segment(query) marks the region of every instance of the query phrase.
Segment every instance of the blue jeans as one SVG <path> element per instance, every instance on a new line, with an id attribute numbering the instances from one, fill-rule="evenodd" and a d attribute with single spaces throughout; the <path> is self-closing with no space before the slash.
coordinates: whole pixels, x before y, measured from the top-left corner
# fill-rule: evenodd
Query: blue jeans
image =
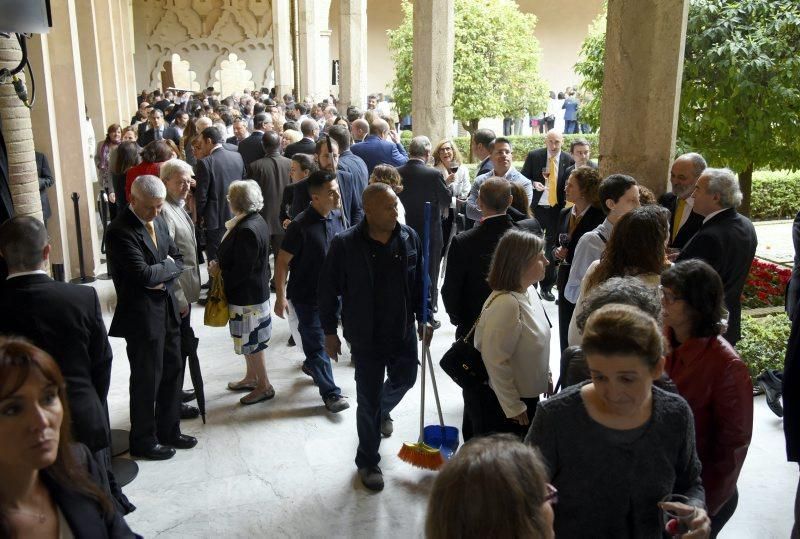
<path id="1" fill-rule="evenodd" d="M 317 306 L 292 302 L 298 321 L 298 330 L 301 336 L 302 346 L 306 359 L 305 364 L 311 372 L 313 380 L 317 384 L 321 396 L 323 400 L 334 394 L 340 395 L 341 391 L 334 381 L 330 358 L 324 349 L 324 333 L 322 329 Z"/>
<path id="2" fill-rule="evenodd" d="M 366 348 L 353 346 L 352 357 L 355 364 L 355 376 L 357 396 L 357 427 L 359 442 L 355 462 L 358 468 L 376 466 L 380 460 L 379 447 L 381 439 L 380 426 L 382 419 L 388 416 L 416 381 L 418 364 L 417 341 L 414 325 L 410 325 L 403 341 L 394 346 L 376 345 Z"/>

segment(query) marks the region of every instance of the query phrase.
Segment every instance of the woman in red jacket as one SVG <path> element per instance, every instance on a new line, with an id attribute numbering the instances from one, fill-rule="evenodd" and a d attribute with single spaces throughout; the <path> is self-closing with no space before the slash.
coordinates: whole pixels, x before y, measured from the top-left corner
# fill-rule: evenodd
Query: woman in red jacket
<path id="1" fill-rule="evenodd" d="M 712 528 L 711 537 L 715 537 L 735 511 L 738 501 L 737 480 L 745 458 L 752 435 L 753 413 L 752 385 L 747 368 L 731 345 L 721 335 L 725 329 L 722 282 L 715 270 L 703 261 L 689 260 L 675 264 L 661 274 L 661 285 L 664 327 L 672 349 L 666 360 L 666 371 L 690 406 L 694 415 L 698 455 L 702 465 L 702 479 Z"/>
<path id="2" fill-rule="evenodd" d="M 159 176 L 160 168 L 161 164 L 169 159 L 177 157 L 166 141 L 162 140 L 149 142 L 141 151 L 141 162 L 127 171 L 126 176 L 126 187 L 125 185 L 126 200 L 130 200 L 131 187 L 136 178 L 142 175 L 152 175 Z"/>

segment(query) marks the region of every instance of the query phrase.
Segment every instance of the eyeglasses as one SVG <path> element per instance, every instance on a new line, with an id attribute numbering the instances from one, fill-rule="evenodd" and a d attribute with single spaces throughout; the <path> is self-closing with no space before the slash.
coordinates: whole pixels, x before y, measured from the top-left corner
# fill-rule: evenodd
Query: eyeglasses
<path id="1" fill-rule="evenodd" d="M 659 285 L 659 292 L 660 290 L 662 300 L 667 304 L 670 305 L 678 301 L 684 299 L 681 297 L 676 295 L 671 291 L 663 287 L 663 285 Z"/>
<path id="2" fill-rule="evenodd" d="M 552 505 L 558 504 L 558 491 L 551 483 L 546 483 L 546 495 L 544 501 L 545 503 L 549 503 Z"/>

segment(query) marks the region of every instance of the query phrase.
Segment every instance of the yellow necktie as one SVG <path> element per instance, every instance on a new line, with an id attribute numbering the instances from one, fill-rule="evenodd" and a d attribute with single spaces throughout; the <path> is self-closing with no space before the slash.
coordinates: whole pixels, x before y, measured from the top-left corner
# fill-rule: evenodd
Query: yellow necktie
<path id="1" fill-rule="evenodd" d="M 681 224 L 682 218 L 685 208 L 686 203 L 684 199 L 679 198 L 677 204 L 675 212 L 673 224 L 672 229 L 671 240 L 674 242 L 676 236 L 679 230 Z"/>
<path id="2" fill-rule="evenodd" d="M 557 162 L 554 156 L 549 161 L 549 171 L 550 171 L 548 179 L 548 203 L 551 207 L 556 206 L 558 202 L 557 191 L 558 186 L 557 185 L 558 176 L 557 172 Z"/>
<path id="3" fill-rule="evenodd" d="M 147 222 L 146 221 L 145 226 L 152 241 L 156 248 L 157 250 L 158 246 L 156 235 L 152 221 L 151 222 Z"/>

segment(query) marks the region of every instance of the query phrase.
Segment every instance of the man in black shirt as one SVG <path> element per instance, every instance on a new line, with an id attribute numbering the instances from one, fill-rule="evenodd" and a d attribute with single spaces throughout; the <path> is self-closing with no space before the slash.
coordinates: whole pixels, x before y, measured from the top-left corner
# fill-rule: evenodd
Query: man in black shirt
<path id="1" fill-rule="evenodd" d="M 381 490 L 384 484 L 382 472 L 378 466 L 381 435 L 391 435 L 390 413 L 416 381 L 418 360 L 414 321 L 422 321 L 422 245 L 414 230 L 397 222 L 397 197 L 389 185 L 378 183 L 368 186 L 363 195 L 364 220 L 335 237 L 332 242 L 321 271 L 318 293 L 320 317 L 325 335 L 325 347 L 330 357 L 336 358 L 342 348 L 337 332 L 339 295 L 342 303 L 341 314 L 344 336 L 350 344 L 356 371 L 358 448 L 355 460 L 362 483 L 371 490 Z"/>
<path id="2" fill-rule="evenodd" d="M 316 171 L 309 176 L 307 186 L 312 199 L 310 205 L 289 224 L 278 254 L 275 277 L 276 291 L 275 314 L 283 319 L 288 297 L 292 302 L 291 306 L 297 316 L 298 326 L 306 359 L 304 363 L 318 387 L 326 407 L 329 411 L 336 413 L 349 408 L 349 404 L 341 395 L 341 391 L 334 381 L 330 358 L 325 351 L 325 341 L 320 320 L 317 298 L 317 285 L 322 262 L 335 235 L 345 230 L 344 223 L 339 209 L 340 197 L 336 176 L 326 171 Z M 287 291 L 286 276 L 290 269 L 291 275 Z"/>

